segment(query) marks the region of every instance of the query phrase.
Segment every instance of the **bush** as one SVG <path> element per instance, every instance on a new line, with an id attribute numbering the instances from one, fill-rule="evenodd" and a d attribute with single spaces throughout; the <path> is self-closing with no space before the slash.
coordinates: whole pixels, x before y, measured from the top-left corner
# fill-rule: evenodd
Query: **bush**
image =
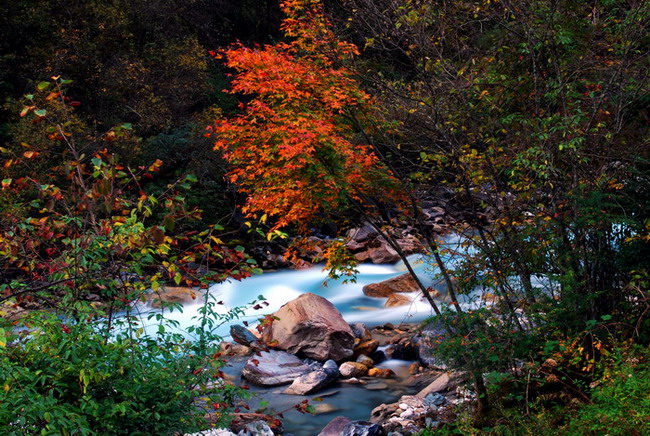
<path id="1" fill-rule="evenodd" d="M 648 394 L 650 390 L 650 366 L 647 361 L 640 363 L 638 357 L 628 356 L 627 360 L 618 362 L 615 367 L 603 377 L 602 384 L 594 389 L 592 393 L 592 403 L 580 408 L 577 414 L 567 426 L 564 434 L 570 435 L 577 434 L 640 435 L 650 434 L 650 398 Z M 644 351 L 647 359 L 648 350 Z"/>
<path id="2" fill-rule="evenodd" d="M 152 434 L 161 435 L 205 429 L 209 424 L 205 419 L 207 409 L 218 409 L 219 413 L 210 415 L 220 426 L 227 420 L 230 407 L 243 393 L 239 388 L 223 383 L 219 369 L 224 363 L 212 357 L 216 350 L 184 340 L 179 333 L 161 333 L 154 338 L 137 335 L 137 325 L 123 318 L 120 333 L 110 338 L 104 320 L 93 317 L 91 308 L 77 305 L 77 313 L 84 313 L 78 321 L 64 321 L 50 313 L 33 313 L 24 324 L 29 328 L 10 336 L 10 341 L 0 354 L 0 379 L 4 381 L 0 394 L 0 434 Z M 216 344 L 214 335 L 202 343 Z"/>

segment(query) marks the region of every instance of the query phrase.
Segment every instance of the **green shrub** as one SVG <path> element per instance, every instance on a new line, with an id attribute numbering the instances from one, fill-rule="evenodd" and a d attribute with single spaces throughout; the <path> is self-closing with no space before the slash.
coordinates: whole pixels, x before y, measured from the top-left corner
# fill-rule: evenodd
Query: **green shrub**
<path id="1" fill-rule="evenodd" d="M 591 396 L 592 402 L 580 408 L 577 414 L 569 423 L 564 432 L 568 435 L 578 434 L 609 435 L 650 435 L 650 366 L 647 361 L 639 364 L 637 358 L 630 358 L 619 364 L 602 379 L 602 384 L 594 389 Z"/>
<path id="2" fill-rule="evenodd" d="M 107 336 L 105 321 L 93 318 L 88 309 L 78 321 L 62 321 L 59 317 L 46 313 L 35 313 L 24 323 L 29 329 L 10 337 L 10 342 L 0 349 L 0 434 L 12 435 L 16 434 L 153 434 L 160 435 L 204 429 L 209 426 L 205 416 L 209 409 L 220 413 L 210 415 L 217 425 L 227 421 L 230 408 L 243 392 L 237 387 L 223 383 L 219 370 L 223 362 L 212 357 L 216 350 L 187 341 L 178 333 L 161 333 L 154 338 L 138 335 L 137 326 L 129 321 L 118 329 L 122 332 L 112 337 Z M 207 344 L 216 344 L 214 335 Z"/>

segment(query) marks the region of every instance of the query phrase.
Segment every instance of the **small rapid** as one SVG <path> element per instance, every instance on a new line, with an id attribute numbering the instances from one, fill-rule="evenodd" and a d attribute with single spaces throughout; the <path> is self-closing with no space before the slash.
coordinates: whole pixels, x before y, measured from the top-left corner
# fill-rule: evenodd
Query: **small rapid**
<path id="1" fill-rule="evenodd" d="M 367 265 L 363 264 L 359 266 L 355 281 L 335 280 L 329 278 L 321 266 L 315 266 L 301 270 L 286 270 L 266 273 L 239 281 L 228 281 L 213 285 L 209 289 L 210 297 L 220 304 L 215 305 L 215 311 L 223 315 L 234 308 L 241 307 L 244 313 L 232 322 L 246 322 L 253 326 L 261 316 L 277 311 L 281 306 L 303 294 L 309 292 L 322 296 L 332 303 L 349 323 L 362 322 L 370 326 L 386 323 L 416 322 L 421 321 L 432 315 L 432 309 L 417 291 L 411 294 L 412 303 L 405 306 L 385 308 L 386 298 L 377 298 L 367 297 L 362 290 L 365 285 L 380 282 L 404 274 L 400 264 L 392 265 Z M 166 319 L 176 321 L 178 331 L 185 331 L 188 327 L 197 322 L 204 299 L 200 294 L 194 303 L 184 305 L 181 311 L 168 309 L 163 312 Z M 148 314 L 160 312 L 140 302 L 134 309 L 134 313 L 139 313 L 144 328 L 147 334 L 155 334 L 158 323 L 153 320 L 148 320 Z M 262 309 L 254 309 L 249 304 L 262 295 L 267 304 Z M 422 265 L 417 272 L 428 286 L 433 281 Z M 230 323 L 224 323 L 215 333 L 227 338 Z"/>

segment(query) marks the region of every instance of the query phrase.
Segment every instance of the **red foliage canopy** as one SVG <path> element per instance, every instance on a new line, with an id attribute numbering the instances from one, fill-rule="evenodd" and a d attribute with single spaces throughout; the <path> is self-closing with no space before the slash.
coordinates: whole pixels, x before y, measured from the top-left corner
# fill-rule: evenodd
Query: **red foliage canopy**
<path id="1" fill-rule="evenodd" d="M 355 122 L 370 113 L 372 100 L 341 64 L 358 53 L 354 44 L 339 41 L 331 30 L 319 0 L 290 0 L 280 4 L 286 16 L 282 29 L 291 42 L 252 48 L 237 45 L 222 51 L 218 56 L 225 57 L 226 65 L 235 70 L 231 89 L 227 92 L 251 96 L 251 100 L 241 105 L 242 113 L 232 118 L 218 119 L 212 129 L 218 138 L 215 146 L 233 166 L 227 177 L 248 195 L 244 211 L 251 215 L 261 212 L 277 218 L 276 228 L 292 223 L 303 225 L 326 212 L 348 205 L 351 201 L 362 202 L 369 197 L 389 198 L 396 181 L 381 163 L 370 146 L 355 140 Z"/>

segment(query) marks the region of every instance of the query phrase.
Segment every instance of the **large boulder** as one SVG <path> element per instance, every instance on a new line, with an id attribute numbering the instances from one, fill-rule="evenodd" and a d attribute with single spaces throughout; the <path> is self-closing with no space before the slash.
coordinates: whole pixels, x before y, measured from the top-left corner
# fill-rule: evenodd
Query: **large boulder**
<path id="1" fill-rule="evenodd" d="M 348 358 L 353 355 L 354 339 L 353 332 L 334 305 L 322 297 L 311 293 L 305 293 L 281 307 L 273 316 L 275 320 L 264 330 L 262 338 L 268 344 L 294 354 L 298 354 L 321 361 L 331 359 L 338 361 Z"/>
<path id="2" fill-rule="evenodd" d="M 295 356 L 286 352 L 274 350 L 262 352 L 250 358 L 247 362 L 242 371 L 242 376 L 249 381 L 254 384 L 262 386 L 276 386 L 290 383 L 299 377 L 307 373 L 312 371 L 312 369 Z"/>
<path id="3" fill-rule="evenodd" d="M 384 298 L 396 293 L 407 293 L 419 291 L 419 287 L 411 274 L 407 273 L 378 283 L 369 284 L 363 287 L 363 292 L 366 296 Z"/>

